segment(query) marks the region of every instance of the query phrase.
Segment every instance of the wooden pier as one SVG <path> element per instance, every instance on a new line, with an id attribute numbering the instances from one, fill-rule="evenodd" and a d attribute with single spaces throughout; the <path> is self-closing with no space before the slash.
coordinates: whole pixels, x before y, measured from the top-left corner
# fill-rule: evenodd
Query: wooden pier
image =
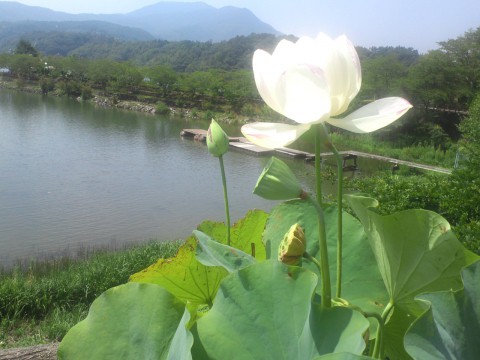
<path id="1" fill-rule="evenodd" d="M 382 161 L 389 162 L 395 165 L 402 165 L 414 168 L 431 171 L 447 174 L 451 174 L 452 170 L 444 168 L 428 165 L 420 164 L 408 161 L 391 158 L 386 157 L 378 155 L 361 152 L 355 151 L 350 151 L 346 152 L 343 152 L 366 158 L 374 159 Z"/>
<path id="2" fill-rule="evenodd" d="M 258 156 L 264 156 L 275 155 L 298 159 L 303 159 L 306 161 L 312 161 L 316 158 L 314 154 L 284 147 L 275 149 L 267 149 L 256 145 L 250 142 L 246 138 L 240 137 L 229 137 L 230 145 L 231 148 L 252 154 Z M 408 161 L 396 159 L 378 155 L 355 151 L 342 151 L 338 152 L 344 157 L 344 160 L 355 159 L 358 157 L 368 158 L 391 163 L 392 165 L 392 169 L 398 169 L 399 165 L 402 165 L 423 170 L 432 171 L 447 174 L 451 174 L 451 170 L 444 168 L 428 165 L 420 164 Z M 199 141 L 206 141 L 207 131 L 202 129 L 183 129 L 180 134 L 184 137 L 189 137 Z M 332 156 L 334 153 L 321 153 L 321 157 Z M 356 166 L 356 160 L 354 164 Z"/>
<path id="3" fill-rule="evenodd" d="M 187 137 L 192 138 L 199 141 L 206 141 L 207 131 L 208 130 L 198 129 L 183 129 L 180 133 L 181 136 L 183 137 Z"/>

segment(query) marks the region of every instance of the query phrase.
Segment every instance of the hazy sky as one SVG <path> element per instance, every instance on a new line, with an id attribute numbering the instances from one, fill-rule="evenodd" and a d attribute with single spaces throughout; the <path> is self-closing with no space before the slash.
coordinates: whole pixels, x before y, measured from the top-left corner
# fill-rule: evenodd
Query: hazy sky
<path id="1" fill-rule="evenodd" d="M 259 18 L 283 33 L 314 36 L 319 32 L 324 32 L 333 37 L 344 33 L 357 45 L 369 47 L 374 46 L 401 46 L 412 47 L 422 52 L 437 48 L 437 42 L 455 38 L 464 34 L 466 30 L 475 29 L 480 26 L 480 0 L 474 0 L 318 0 L 203 0 L 203 2 L 218 8 L 229 5 L 248 8 Z M 126 13 L 164 0 L 84 0 L 78 1 L 56 0 L 18 0 L 24 4 L 46 7 L 55 10 L 73 13 Z M 192 2 L 197 0 L 177 0 L 185 2 Z"/>

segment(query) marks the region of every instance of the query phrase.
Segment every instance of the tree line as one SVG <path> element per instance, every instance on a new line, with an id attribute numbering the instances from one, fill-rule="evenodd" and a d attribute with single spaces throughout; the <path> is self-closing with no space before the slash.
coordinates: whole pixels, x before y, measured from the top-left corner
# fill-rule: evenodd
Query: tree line
<path id="1" fill-rule="evenodd" d="M 132 42 L 110 40 L 91 43 L 78 47 L 68 56 L 53 56 L 40 53 L 27 41 L 21 40 L 12 54 L 0 53 L 0 68 L 10 69 L 9 75 L 20 81 L 39 81 L 43 92 L 58 91 L 69 96 L 89 98 L 96 91 L 123 99 L 132 99 L 155 103 L 160 101 L 169 106 L 196 107 L 207 110 L 230 111 L 253 117 L 267 117 L 276 116 L 262 103 L 255 86 L 251 69 L 251 60 L 254 50 L 260 47 L 271 52 L 279 40 L 278 36 L 253 34 L 249 36 L 241 36 L 220 43 L 183 41 L 179 42 L 160 41 Z M 377 136 L 388 139 L 395 132 L 395 141 L 404 141 L 406 145 L 421 143 L 444 148 L 459 138 L 458 125 L 479 90 L 480 78 L 480 27 L 475 30 L 470 30 L 460 37 L 439 43 L 439 49 L 421 55 L 414 48 L 396 47 L 377 47 L 369 48 L 357 47 L 362 66 L 362 89 L 351 108 L 385 96 L 404 96 L 416 107 L 402 121 L 394 125 L 395 131 L 380 131 Z"/>

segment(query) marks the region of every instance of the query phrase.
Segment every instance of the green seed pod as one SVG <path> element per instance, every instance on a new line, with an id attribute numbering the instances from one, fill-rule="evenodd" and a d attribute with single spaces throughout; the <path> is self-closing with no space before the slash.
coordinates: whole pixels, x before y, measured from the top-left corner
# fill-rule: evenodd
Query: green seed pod
<path id="1" fill-rule="evenodd" d="M 258 180 L 254 189 L 253 193 L 265 199 L 272 200 L 287 200 L 302 197 L 304 193 L 299 182 L 286 163 L 274 157 L 272 157 L 264 169 Z"/>
<path id="2" fill-rule="evenodd" d="M 206 139 L 208 150 L 212 155 L 216 157 L 220 157 L 228 151 L 229 145 L 229 138 L 223 130 L 213 118 L 207 132 L 207 137 Z"/>
<path id="3" fill-rule="evenodd" d="M 285 235 L 279 247 L 278 258 L 284 264 L 297 266 L 301 265 L 303 255 L 306 250 L 306 241 L 305 236 L 303 230 L 297 222 L 296 224 L 292 225 L 289 230 Z"/>

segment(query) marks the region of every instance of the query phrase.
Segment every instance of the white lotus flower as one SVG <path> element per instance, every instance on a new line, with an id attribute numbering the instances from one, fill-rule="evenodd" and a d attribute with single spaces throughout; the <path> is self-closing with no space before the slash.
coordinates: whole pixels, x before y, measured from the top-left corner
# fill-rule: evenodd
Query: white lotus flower
<path id="1" fill-rule="evenodd" d="M 412 106 L 407 100 L 397 97 L 384 98 L 373 102 L 355 111 L 342 119 L 332 118 L 346 111 L 350 103 L 360 90 L 361 82 L 361 71 L 359 59 L 353 44 L 343 35 L 333 40 L 326 35 L 319 34 L 316 39 L 302 37 L 295 43 L 285 40 L 281 40 L 271 55 L 263 50 L 256 50 L 253 59 L 253 70 L 258 91 L 265 102 L 274 110 L 300 124 L 294 125 L 271 123 L 255 123 L 244 125 L 241 130 L 245 137 L 257 145 L 269 148 L 283 147 L 291 143 L 309 129 L 312 124 L 326 122 L 349 131 L 359 133 L 372 132 L 388 125 L 406 113 Z"/>

